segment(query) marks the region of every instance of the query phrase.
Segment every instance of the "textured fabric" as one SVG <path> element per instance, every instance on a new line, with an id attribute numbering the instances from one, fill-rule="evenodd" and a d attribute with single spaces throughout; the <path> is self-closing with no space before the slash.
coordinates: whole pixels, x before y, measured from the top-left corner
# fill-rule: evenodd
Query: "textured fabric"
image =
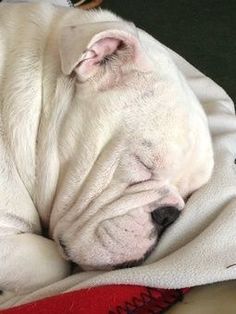
<path id="1" fill-rule="evenodd" d="M 2 314 L 27 314 L 36 313 L 65 314 L 69 313 L 92 314 L 126 314 L 130 313 L 135 314 L 154 313 L 158 314 L 164 312 L 174 304 L 182 300 L 183 294 L 187 292 L 189 289 L 173 290 L 168 290 L 156 289 L 138 286 L 121 285 L 119 286 L 107 286 L 81 290 L 74 292 L 64 294 L 29 304 L 13 308 L 5 311 L 1 311 Z"/>

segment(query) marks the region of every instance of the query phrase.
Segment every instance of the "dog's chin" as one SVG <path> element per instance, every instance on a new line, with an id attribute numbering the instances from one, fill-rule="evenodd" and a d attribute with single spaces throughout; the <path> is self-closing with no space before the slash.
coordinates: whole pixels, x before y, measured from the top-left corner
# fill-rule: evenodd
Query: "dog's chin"
<path id="1" fill-rule="evenodd" d="M 85 264 L 78 262 L 76 263 L 80 271 L 108 271 L 134 267 L 141 266 L 145 261 L 152 253 L 156 247 L 157 246 L 158 238 L 155 243 L 151 246 L 143 256 L 138 259 L 135 259 L 127 261 L 122 262 L 118 264 L 105 264 L 93 265 Z"/>

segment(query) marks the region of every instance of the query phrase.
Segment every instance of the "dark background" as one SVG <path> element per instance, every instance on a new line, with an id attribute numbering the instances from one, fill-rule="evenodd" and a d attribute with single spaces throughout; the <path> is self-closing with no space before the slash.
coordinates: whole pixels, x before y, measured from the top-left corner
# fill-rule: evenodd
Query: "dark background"
<path id="1" fill-rule="evenodd" d="M 201 71 L 222 86 L 235 102 L 236 100 L 236 0 L 135 0 L 104 0 L 101 8 L 106 8 L 126 19 L 133 21 L 136 25 L 149 33 L 161 42 L 177 52 Z"/>

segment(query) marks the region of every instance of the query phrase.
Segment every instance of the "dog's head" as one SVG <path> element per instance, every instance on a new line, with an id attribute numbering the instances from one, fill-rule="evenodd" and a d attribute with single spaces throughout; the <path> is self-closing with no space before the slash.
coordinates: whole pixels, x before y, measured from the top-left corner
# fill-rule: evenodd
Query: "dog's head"
<path id="1" fill-rule="evenodd" d="M 193 152 L 193 140 L 186 110 L 181 105 L 184 93 L 178 80 L 173 79 L 173 65 L 166 55 L 160 53 L 160 65 L 155 65 L 147 56 L 140 42 L 135 28 L 132 24 L 121 22 L 109 22 L 84 25 L 72 25 L 64 28 L 60 40 L 60 53 L 63 74 L 74 81 L 75 87 L 70 113 L 62 126 L 60 146 L 61 170 L 52 212 L 50 226 L 52 235 L 58 244 L 63 255 L 85 269 L 108 269 L 137 264 L 148 256 L 155 246 L 160 235 L 166 227 L 175 221 L 184 205 L 183 196 L 189 194 L 183 179 L 188 170 L 186 161 Z M 181 193 L 179 188 L 181 184 L 185 186 Z"/>

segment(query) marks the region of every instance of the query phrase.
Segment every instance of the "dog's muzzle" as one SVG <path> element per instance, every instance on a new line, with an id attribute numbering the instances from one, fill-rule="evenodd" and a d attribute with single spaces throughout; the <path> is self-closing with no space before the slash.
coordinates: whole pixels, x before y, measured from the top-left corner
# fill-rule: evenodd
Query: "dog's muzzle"
<path id="1" fill-rule="evenodd" d="M 65 241 L 62 236 L 57 241 L 64 256 L 76 263 L 84 270 L 91 270 L 100 269 L 105 270 L 132 267 L 142 264 L 153 251 L 155 248 L 160 237 L 164 230 L 170 226 L 180 216 L 180 210 L 173 206 L 164 206 L 154 210 L 145 217 L 139 217 L 137 216 L 129 217 L 122 216 L 114 218 L 109 221 L 105 221 L 97 227 L 93 237 L 90 241 L 90 246 L 77 252 L 75 242 L 71 243 L 67 240 Z M 111 258 L 100 264 L 95 262 L 96 256 L 97 255 L 98 261 L 103 259 L 104 250 L 106 254 L 111 256 Z M 90 262 L 90 251 L 91 253 L 92 259 Z M 78 238 L 77 243 L 81 240 Z M 97 253 L 94 257 L 95 250 Z"/>

